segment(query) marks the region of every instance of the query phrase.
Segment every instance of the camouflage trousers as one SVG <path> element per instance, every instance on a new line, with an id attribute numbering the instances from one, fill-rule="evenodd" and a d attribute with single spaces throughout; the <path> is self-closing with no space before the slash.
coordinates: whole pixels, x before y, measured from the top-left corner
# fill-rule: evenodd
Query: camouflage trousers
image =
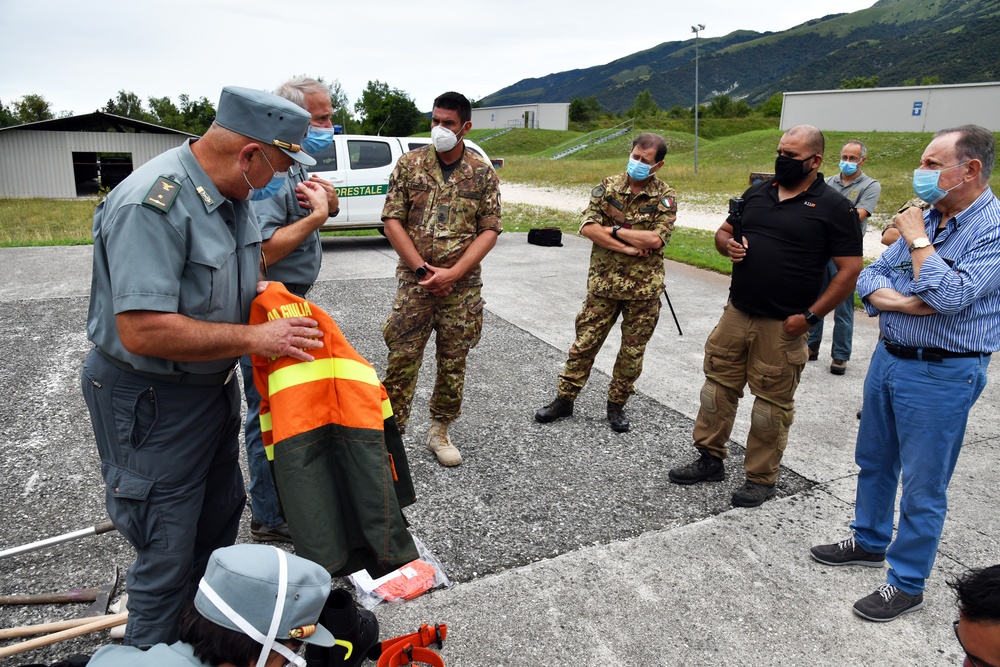
<path id="1" fill-rule="evenodd" d="M 736 309 L 730 302 L 705 344 L 704 370 L 706 377 L 700 396 L 701 405 L 695 421 L 693 436 L 694 446 L 724 460 L 728 455 L 727 442 L 731 433 L 744 387 L 748 384 L 755 399 L 752 410 L 744 464 L 747 481 L 769 485 L 775 482 L 787 443 L 789 429 L 794 419 L 794 395 L 807 360 L 807 334 L 793 337 L 784 332 L 782 320 L 753 316 Z"/>
<path id="2" fill-rule="evenodd" d="M 400 282 L 391 312 L 383 324 L 383 334 L 388 350 L 388 367 L 384 383 L 399 429 L 404 430 L 407 423 L 425 347 L 432 332 L 436 332 L 436 356 L 437 374 L 430 402 L 430 418 L 445 422 L 452 422 L 460 416 L 467 354 L 480 341 L 484 303 L 479 286 L 456 288 L 448 296 L 434 296 L 417 284 Z"/>
<path id="3" fill-rule="evenodd" d="M 588 380 L 595 358 L 602 347 L 608 334 L 620 315 L 622 316 L 621 333 L 621 346 L 617 357 L 608 391 L 608 401 L 624 405 L 634 392 L 634 383 L 641 374 L 645 348 L 652 335 L 658 320 L 661 304 L 659 299 L 639 300 L 620 300 L 604 298 L 588 293 L 581 310 L 576 319 L 576 338 L 570 349 L 566 363 L 558 382 L 558 397 L 574 401 Z"/>

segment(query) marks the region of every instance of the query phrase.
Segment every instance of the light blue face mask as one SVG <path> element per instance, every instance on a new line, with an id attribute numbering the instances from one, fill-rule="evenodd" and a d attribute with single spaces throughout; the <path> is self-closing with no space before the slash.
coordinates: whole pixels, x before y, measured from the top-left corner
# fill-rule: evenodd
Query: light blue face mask
<path id="1" fill-rule="evenodd" d="M 330 146 L 332 142 L 334 134 L 333 128 L 320 127 L 310 126 L 306 137 L 301 142 L 302 149 L 307 153 L 312 156 L 319 154 Z"/>
<path id="2" fill-rule="evenodd" d="M 268 199 L 279 193 L 282 189 L 286 181 L 285 175 L 279 176 L 275 175 L 268 184 L 261 188 L 253 190 L 252 195 L 248 198 L 252 201 L 259 201 Z"/>
<path id="3" fill-rule="evenodd" d="M 852 162 L 846 161 L 840 161 L 839 165 L 841 173 L 845 175 L 850 176 L 854 174 L 858 171 L 859 165 L 860 164 Z"/>
<path id="4" fill-rule="evenodd" d="M 953 187 L 946 190 L 939 187 L 939 179 L 942 172 L 951 169 L 965 165 L 968 162 L 964 162 L 940 170 L 918 169 L 914 170 L 913 179 L 913 191 L 918 197 L 929 204 L 933 205 L 945 197 L 947 193 L 962 185 L 961 181 Z"/>
<path id="5" fill-rule="evenodd" d="M 248 200 L 253 201 L 258 201 L 265 200 L 280 192 L 285 182 L 288 173 L 287 171 L 279 172 L 275 171 L 273 166 L 265 153 L 261 149 L 261 154 L 271 170 L 275 173 L 272 178 L 263 188 L 254 188 L 251 186 Z M 244 171 L 244 177 L 249 186 L 250 183 Z"/>
<path id="6" fill-rule="evenodd" d="M 627 167 L 627 173 L 633 180 L 640 181 L 647 179 L 650 175 L 651 167 L 643 162 L 630 158 Z"/>

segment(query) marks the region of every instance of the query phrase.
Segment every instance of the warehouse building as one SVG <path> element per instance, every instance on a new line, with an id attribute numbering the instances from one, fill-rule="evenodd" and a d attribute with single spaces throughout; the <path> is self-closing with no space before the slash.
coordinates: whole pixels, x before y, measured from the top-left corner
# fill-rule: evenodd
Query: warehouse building
<path id="1" fill-rule="evenodd" d="M 98 112 L 90 114 L 37 122 L 0 129 L 0 198 L 75 198 L 97 195 L 100 188 L 112 188 L 126 178 L 134 169 L 167 150 L 178 146 L 195 135 L 124 117 Z"/>
<path id="2" fill-rule="evenodd" d="M 475 129 L 513 129 L 520 128 L 554 130 L 568 130 L 569 103 L 538 103 L 531 104 L 500 106 L 477 108 L 472 108 L 472 124 Z"/>
<path id="3" fill-rule="evenodd" d="M 780 128 L 784 130 L 799 124 L 810 124 L 827 131 L 883 132 L 932 132 L 966 124 L 976 124 L 1000 133 L 1000 82 L 861 89 L 851 89 L 784 93 Z"/>

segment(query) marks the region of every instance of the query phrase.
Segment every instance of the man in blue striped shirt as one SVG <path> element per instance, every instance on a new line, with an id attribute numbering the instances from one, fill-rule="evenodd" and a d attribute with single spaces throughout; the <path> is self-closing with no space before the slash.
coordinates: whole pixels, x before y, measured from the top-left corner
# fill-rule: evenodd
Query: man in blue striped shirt
<path id="1" fill-rule="evenodd" d="M 839 543 L 811 547 L 812 558 L 829 565 L 890 566 L 886 583 L 854 605 L 855 613 L 872 621 L 888 621 L 923 607 L 923 590 L 935 559 L 947 509 L 946 491 L 962 446 L 969 411 L 985 387 L 990 354 L 1000 348 L 1000 203 L 987 184 L 995 161 L 994 135 L 980 126 L 968 125 L 938 132 L 924 152 L 913 179 L 915 194 L 934 206 L 927 213 L 911 207 L 894 220 L 902 237 L 862 272 L 856 285 L 869 315 L 879 317 L 882 337 L 873 356 L 865 382 L 863 409 L 856 446 L 856 461 L 860 468 L 852 537 Z M 895 495 L 901 472 L 903 481 L 897 537 L 892 541 Z"/>

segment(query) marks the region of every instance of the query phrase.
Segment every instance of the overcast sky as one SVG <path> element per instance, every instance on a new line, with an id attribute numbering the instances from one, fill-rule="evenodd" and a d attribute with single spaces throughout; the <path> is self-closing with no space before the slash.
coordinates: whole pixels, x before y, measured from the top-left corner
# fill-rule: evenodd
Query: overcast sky
<path id="1" fill-rule="evenodd" d="M 223 85 L 236 85 L 270 90 L 297 73 L 339 80 L 352 106 L 369 80 L 379 80 L 408 93 L 422 111 L 428 111 L 436 94 L 454 89 L 476 100 L 525 78 L 598 65 L 662 43 L 692 38 L 691 25 L 705 23 L 702 37 L 718 37 L 738 29 L 778 32 L 813 18 L 870 7 L 876 0 L 755 0 L 701 0 L 697 2 L 609 2 L 605 0 L 464 1 L 427 4 L 410 0 L 329 1 L 265 0 L 0 0 L 0 100 L 6 105 L 27 93 L 41 94 L 56 112 L 89 113 L 98 109 L 122 89 L 136 93 L 145 102 L 151 96 L 207 98 L 215 105 Z"/>

